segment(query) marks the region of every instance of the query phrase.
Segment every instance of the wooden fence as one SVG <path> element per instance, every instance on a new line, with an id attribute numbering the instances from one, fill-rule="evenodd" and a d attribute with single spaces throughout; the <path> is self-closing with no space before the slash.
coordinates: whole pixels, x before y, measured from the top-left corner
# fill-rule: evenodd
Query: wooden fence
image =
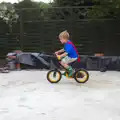
<path id="1" fill-rule="evenodd" d="M 16 11 L 19 16 L 19 18 L 17 22 L 13 21 L 12 28 L 12 32 L 9 32 L 9 27 L 6 23 L 1 20 L 0 23 L 0 56 L 2 57 L 6 55 L 7 53 L 19 48 L 26 52 L 42 52 L 40 51 L 49 52 L 53 52 L 58 49 L 62 48 L 62 46 L 59 41 L 58 38 L 59 33 L 64 30 L 68 30 L 71 36 L 71 40 L 75 43 L 78 49 L 80 54 L 84 54 L 91 55 L 98 52 L 102 52 L 106 55 L 120 55 L 120 25 L 120 21 L 119 20 L 109 19 L 100 19 L 92 20 L 88 18 L 87 13 L 88 9 L 91 9 L 88 7 L 68 7 L 66 8 L 60 8 L 38 9 L 26 9 L 16 10 Z"/>

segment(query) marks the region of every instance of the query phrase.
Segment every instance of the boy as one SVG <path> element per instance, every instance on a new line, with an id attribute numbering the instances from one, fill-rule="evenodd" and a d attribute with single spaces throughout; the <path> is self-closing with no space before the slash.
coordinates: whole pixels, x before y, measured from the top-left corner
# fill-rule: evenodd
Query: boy
<path id="1" fill-rule="evenodd" d="M 68 32 L 67 31 L 63 31 L 63 32 L 59 34 L 59 38 L 61 43 L 64 44 L 64 49 L 58 50 L 60 51 L 55 52 L 56 56 L 61 59 L 61 60 L 60 64 L 68 71 L 68 75 L 69 77 L 72 76 L 73 72 L 74 72 L 71 66 L 69 66 L 69 64 L 77 60 L 78 58 L 78 62 L 80 60 L 79 57 L 78 52 L 74 44 L 69 40 L 70 36 Z"/>

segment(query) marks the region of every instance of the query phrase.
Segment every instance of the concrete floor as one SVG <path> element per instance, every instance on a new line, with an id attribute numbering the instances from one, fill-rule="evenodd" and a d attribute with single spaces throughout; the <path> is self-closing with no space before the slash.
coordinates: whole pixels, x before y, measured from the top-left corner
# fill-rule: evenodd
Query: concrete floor
<path id="1" fill-rule="evenodd" d="M 67 80 L 64 76 L 63 79 L 57 84 L 53 84 L 49 83 L 46 79 L 46 76 L 47 72 L 43 71 L 39 71 L 31 70 L 33 71 L 28 71 L 12 72 L 8 74 L 1 74 L 0 72 L 0 120 L 120 120 L 120 72 L 115 72 L 111 71 L 103 73 L 97 72 L 90 72 L 90 78 L 88 82 L 84 84 L 79 84 L 77 83 L 73 80 Z"/>

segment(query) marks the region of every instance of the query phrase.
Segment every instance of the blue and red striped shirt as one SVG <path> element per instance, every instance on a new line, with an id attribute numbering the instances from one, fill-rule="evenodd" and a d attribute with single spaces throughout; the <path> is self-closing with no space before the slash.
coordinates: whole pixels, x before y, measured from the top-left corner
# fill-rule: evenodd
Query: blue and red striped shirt
<path id="1" fill-rule="evenodd" d="M 66 52 L 68 53 L 68 57 L 74 58 L 78 58 L 79 60 L 77 61 L 80 61 L 79 55 L 77 50 L 74 44 L 69 40 L 68 41 L 68 42 L 64 44 L 64 48 L 65 52 Z"/>

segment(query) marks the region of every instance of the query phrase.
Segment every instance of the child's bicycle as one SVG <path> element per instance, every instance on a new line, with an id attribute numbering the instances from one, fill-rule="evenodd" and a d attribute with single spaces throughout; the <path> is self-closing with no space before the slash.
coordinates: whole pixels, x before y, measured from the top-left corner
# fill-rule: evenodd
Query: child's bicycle
<path id="1" fill-rule="evenodd" d="M 75 81 L 79 83 L 84 83 L 88 81 L 89 77 L 89 74 L 85 69 L 81 68 L 80 69 L 76 69 L 78 70 L 74 69 L 74 72 L 72 76 L 70 77 L 69 78 L 68 73 L 66 69 L 64 69 L 65 71 L 64 77 L 65 76 L 68 78 L 77 80 Z M 50 70 L 47 74 L 47 80 L 51 83 L 58 83 L 61 79 L 63 74 L 61 73 L 59 69 L 55 68 L 54 70 Z M 70 64 L 73 68 L 74 64 L 76 64 L 77 61 L 78 63 L 77 59 L 76 61 Z M 56 57 L 59 62 L 60 60 Z M 60 66 L 63 68 L 63 67 L 61 64 Z"/>

